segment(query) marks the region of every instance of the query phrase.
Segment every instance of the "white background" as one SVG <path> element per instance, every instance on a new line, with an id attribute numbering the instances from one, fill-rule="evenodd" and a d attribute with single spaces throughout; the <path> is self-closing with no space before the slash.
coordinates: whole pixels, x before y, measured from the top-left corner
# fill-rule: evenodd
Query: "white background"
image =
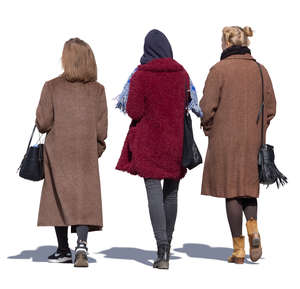
<path id="1" fill-rule="evenodd" d="M 299 200 L 299 127 L 299 10 L 296 5 L 298 1 L 129 1 L 10 1 L 0 3 L 1 51 L 0 74 L 1 157 L 0 262 L 1 288 L 96 288 L 183 288 L 260 288 L 271 287 L 299 288 Z M 139 62 L 142 52 L 144 37 L 149 30 L 156 28 L 164 31 L 172 45 L 175 59 L 183 65 L 189 73 L 201 97 L 205 79 L 210 67 L 218 61 L 221 51 L 221 29 L 228 25 L 251 26 L 254 30 L 254 36 L 251 40 L 252 55 L 269 69 L 277 99 L 277 114 L 269 129 L 267 141 L 275 146 L 277 166 L 289 177 L 289 185 L 279 190 L 273 186 L 268 189 L 262 188 L 259 200 L 259 224 L 263 245 L 263 258 L 256 264 L 233 265 L 225 262 L 232 249 L 230 232 L 225 212 L 225 200 L 200 196 L 203 165 L 188 173 L 180 185 L 178 215 L 173 245 L 175 259 L 171 261 L 169 271 L 155 270 L 151 267 L 156 248 L 149 217 L 143 179 L 114 170 L 129 126 L 129 117 L 114 109 L 114 98 L 121 90 L 129 75 Z M 104 221 L 104 231 L 89 234 L 89 244 L 90 257 L 96 260 L 88 269 L 76 269 L 71 265 L 48 264 L 46 260 L 56 244 L 56 240 L 53 228 L 37 228 L 36 223 L 42 182 L 35 183 L 18 178 L 16 171 L 23 156 L 34 123 L 35 113 L 43 83 L 61 73 L 60 58 L 64 42 L 72 37 L 80 37 L 91 45 L 97 60 L 100 81 L 106 88 L 109 110 L 109 129 L 106 152 L 100 160 Z M 197 143 L 204 157 L 208 142 L 199 127 L 199 121 L 194 117 L 194 129 Z M 74 249 L 76 236 L 72 234 L 69 245 Z"/>

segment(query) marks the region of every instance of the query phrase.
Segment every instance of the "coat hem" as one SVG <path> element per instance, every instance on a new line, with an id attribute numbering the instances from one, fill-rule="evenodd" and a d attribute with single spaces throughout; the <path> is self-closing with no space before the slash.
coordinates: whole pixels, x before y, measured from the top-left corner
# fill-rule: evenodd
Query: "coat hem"
<path id="1" fill-rule="evenodd" d="M 229 198 L 227 199 L 234 198 L 259 198 L 259 193 L 254 195 L 244 194 L 240 195 L 236 194 L 221 194 L 205 193 L 201 192 L 201 195 L 209 196 L 219 198 Z"/>
<path id="2" fill-rule="evenodd" d="M 38 222 L 37 226 L 40 227 L 47 227 L 64 226 L 71 226 L 71 233 L 76 233 L 76 226 L 80 225 L 80 223 L 74 224 L 61 224 L 63 223 L 55 224 L 39 224 Z M 103 227 L 104 226 L 96 225 L 88 225 L 89 232 L 96 231 L 102 231 Z"/>
<path id="3" fill-rule="evenodd" d="M 153 175 L 149 175 L 141 173 L 134 171 L 134 172 L 129 170 L 120 168 L 121 167 L 116 167 L 115 169 L 123 172 L 128 173 L 132 175 L 137 175 L 143 178 L 161 179 L 168 179 L 181 180 L 186 175 L 186 171 L 183 175 L 175 177 L 176 176 L 165 175 L 161 175 L 157 176 Z"/>

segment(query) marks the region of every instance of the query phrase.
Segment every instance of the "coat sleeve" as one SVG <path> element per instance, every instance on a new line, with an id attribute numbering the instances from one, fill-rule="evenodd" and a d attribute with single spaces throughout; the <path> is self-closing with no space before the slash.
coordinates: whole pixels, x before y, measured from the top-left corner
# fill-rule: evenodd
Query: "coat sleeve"
<path id="1" fill-rule="evenodd" d="M 36 111 L 36 124 L 38 129 L 41 133 L 45 133 L 50 131 L 52 127 L 54 120 L 54 112 L 52 98 L 52 91 L 49 82 L 46 82 L 43 87 L 41 94 L 40 100 Z"/>
<path id="2" fill-rule="evenodd" d="M 139 120 L 143 117 L 144 111 L 144 96 L 143 91 L 142 82 L 140 78 L 140 72 L 137 71 L 132 77 L 130 81 L 130 85 L 127 104 L 126 107 L 127 112 L 130 117 L 134 120 Z"/>
<path id="3" fill-rule="evenodd" d="M 102 85 L 100 89 L 99 89 L 97 105 L 97 138 L 98 158 L 102 155 L 106 148 L 105 140 L 107 137 L 108 120 L 107 105 L 105 90 L 105 89 Z"/>
<path id="4" fill-rule="evenodd" d="M 267 124 L 268 126 L 276 113 L 276 100 L 273 88 L 272 82 L 267 70 L 265 70 L 266 85 L 265 87 L 266 91 L 265 100 L 265 112 Z"/>
<path id="5" fill-rule="evenodd" d="M 205 85 L 203 92 L 203 96 L 199 104 L 201 109 L 203 113 L 203 116 L 201 120 L 201 126 L 203 126 L 204 131 L 205 135 L 209 135 L 209 133 L 213 125 L 213 120 L 219 104 L 221 91 L 221 85 L 222 87 L 220 76 L 219 74 L 213 66 L 210 71 L 208 75 L 206 80 Z"/>

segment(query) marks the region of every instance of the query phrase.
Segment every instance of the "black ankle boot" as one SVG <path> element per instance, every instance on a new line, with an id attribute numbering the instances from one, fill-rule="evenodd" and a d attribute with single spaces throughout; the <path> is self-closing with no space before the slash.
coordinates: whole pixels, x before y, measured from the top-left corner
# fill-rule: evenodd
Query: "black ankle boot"
<path id="1" fill-rule="evenodd" d="M 169 267 L 170 249 L 170 245 L 164 244 L 160 245 L 158 245 L 157 258 L 153 265 L 153 268 L 164 269 L 168 269 Z"/>

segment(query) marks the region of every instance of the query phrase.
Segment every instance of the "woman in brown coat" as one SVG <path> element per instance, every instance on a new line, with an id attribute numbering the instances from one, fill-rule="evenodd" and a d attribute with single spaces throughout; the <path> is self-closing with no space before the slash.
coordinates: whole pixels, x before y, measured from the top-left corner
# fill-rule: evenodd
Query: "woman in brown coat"
<path id="1" fill-rule="evenodd" d="M 87 237 L 88 231 L 101 230 L 102 226 L 102 214 L 100 184 L 98 165 L 98 159 L 104 151 L 107 132 L 107 107 L 104 87 L 96 81 L 97 77 L 97 67 L 93 53 L 88 44 L 77 38 L 65 42 L 62 57 L 62 64 L 65 72 L 60 76 L 45 83 L 36 113 L 36 125 L 41 133 L 46 133 L 44 148 L 44 160 L 45 178 L 42 191 L 38 221 L 38 226 L 55 226 L 58 242 L 58 250 L 48 258 L 49 262 L 62 263 L 72 263 L 72 256 L 69 248 L 67 234 L 68 226 L 71 226 L 71 232 L 77 232 L 78 238 L 75 256 L 75 266 L 88 266 L 87 253 Z"/>
<path id="2" fill-rule="evenodd" d="M 256 261 L 261 257 L 262 253 L 260 238 L 257 227 L 257 198 L 259 194 L 258 159 L 258 153 L 261 141 L 260 134 L 261 122 L 256 122 L 262 100 L 261 79 L 258 66 L 248 47 L 249 43 L 248 37 L 252 36 L 252 31 L 250 27 L 242 28 L 235 26 L 223 28 L 222 44 L 223 52 L 220 61 L 211 68 L 205 84 L 204 95 L 200 102 L 200 106 L 203 112 L 202 124 L 205 134 L 209 137 L 209 141 L 203 175 L 202 194 L 217 197 L 226 198 L 226 211 L 233 239 L 234 252 L 227 261 L 237 263 L 243 263 L 245 258 L 244 241 L 242 234 L 242 214 L 245 214 L 247 221 L 246 225 L 250 244 L 250 256 L 252 261 Z M 276 113 L 276 102 L 270 78 L 266 69 L 262 66 L 264 81 L 265 100 L 264 119 L 264 125 L 265 131 Z"/>

